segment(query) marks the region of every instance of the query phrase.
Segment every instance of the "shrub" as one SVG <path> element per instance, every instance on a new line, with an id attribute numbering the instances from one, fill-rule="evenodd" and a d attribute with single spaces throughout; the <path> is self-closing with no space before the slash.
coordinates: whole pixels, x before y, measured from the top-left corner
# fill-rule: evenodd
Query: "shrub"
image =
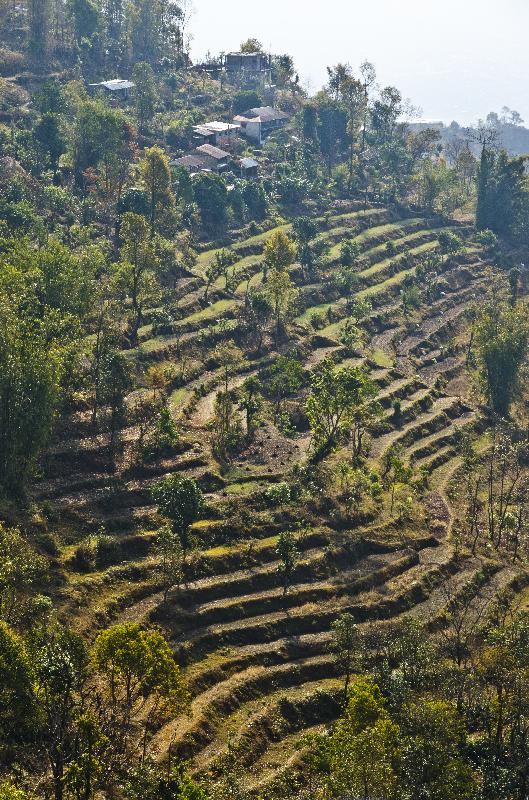
<path id="1" fill-rule="evenodd" d="M 282 482 L 267 488 L 263 493 L 264 498 L 266 502 L 270 507 L 274 507 L 287 504 L 291 501 L 292 497 L 291 488 L 289 484 L 285 482 Z"/>

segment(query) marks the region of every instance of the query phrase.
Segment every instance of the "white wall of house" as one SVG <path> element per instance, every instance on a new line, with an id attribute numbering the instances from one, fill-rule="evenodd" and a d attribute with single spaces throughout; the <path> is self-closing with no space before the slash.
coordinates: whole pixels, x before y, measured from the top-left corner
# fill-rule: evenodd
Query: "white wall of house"
<path id="1" fill-rule="evenodd" d="M 258 144 L 261 144 L 261 123 L 250 121 L 246 123 L 246 135 L 248 138 L 258 142 Z"/>

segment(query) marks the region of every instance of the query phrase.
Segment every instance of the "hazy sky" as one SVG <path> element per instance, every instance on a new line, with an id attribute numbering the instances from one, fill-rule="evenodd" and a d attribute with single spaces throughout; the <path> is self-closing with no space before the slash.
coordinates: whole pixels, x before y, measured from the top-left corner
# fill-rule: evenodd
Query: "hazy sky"
<path id="1" fill-rule="evenodd" d="M 366 59 L 376 63 L 380 84 L 395 84 L 405 97 L 421 108 L 423 118 L 468 123 L 506 105 L 519 111 L 529 125 L 529 0 L 376 0 L 192 0 L 194 7 L 190 23 L 192 57 L 198 59 L 206 54 L 236 49 L 243 39 L 255 35 L 273 53 L 288 52 L 294 57 L 303 85 L 315 91 L 326 81 L 326 65 L 346 60 L 355 67 Z"/>

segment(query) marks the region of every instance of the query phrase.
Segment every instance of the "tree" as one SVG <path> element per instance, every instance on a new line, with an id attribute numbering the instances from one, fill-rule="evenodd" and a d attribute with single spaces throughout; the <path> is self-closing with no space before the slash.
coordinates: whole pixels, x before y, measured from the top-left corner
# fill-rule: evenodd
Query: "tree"
<path id="1" fill-rule="evenodd" d="M 280 272 L 286 270 L 293 262 L 296 255 L 296 249 L 294 244 L 287 234 L 280 229 L 270 236 L 266 242 L 263 253 L 263 258 L 265 269 L 265 280 L 268 269 Z"/>
<path id="2" fill-rule="evenodd" d="M 240 44 L 240 53 L 260 53 L 264 51 L 262 45 L 257 38 L 249 38 Z"/>
<path id="3" fill-rule="evenodd" d="M 528 351 L 529 341 L 529 325 L 525 311 L 520 307 L 512 307 L 506 303 L 493 298 L 484 307 L 476 323 L 475 336 L 478 350 L 481 373 L 481 379 L 488 400 L 493 410 L 501 416 L 508 416 L 511 404 L 520 387 L 521 370 Z"/>
<path id="4" fill-rule="evenodd" d="M 28 602 L 33 593 L 35 585 L 45 577 L 46 571 L 46 561 L 33 549 L 17 528 L 6 528 L 0 522 L 0 619 L 12 625 L 20 621 L 28 607 Z"/>
<path id="5" fill-rule="evenodd" d="M 121 253 L 122 261 L 117 267 L 118 275 L 132 304 L 132 318 L 130 328 L 130 339 L 133 344 L 137 344 L 137 335 L 143 319 L 143 308 L 146 300 L 152 300 L 158 286 L 156 275 L 154 271 L 158 264 L 153 243 L 150 238 L 148 225 L 144 217 L 132 212 L 126 212 L 123 216 L 120 234 L 122 241 Z"/>
<path id="6" fill-rule="evenodd" d="M 41 118 L 35 127 L 34 132 L 35 137 L 49 157 L 52 169 L 56 172 L 58 167 L 59 158 L 66 149 L 66 139 L 63 133 L 61 121 L 58 114 L 48 112 L 43 114 Z"/>
<path id="7" fill-rule="evenodd" d="M 50 0 L 30 0 L 28 9 L 29 15 L 29 41 L 28 45 L 30 54 L 35 67 L 39 70 L 44 70 L 46 66 L 49 54 L 50 46 L 50 38 L 51 26 L 50 22 L 51 14 L 51 5 Z"/>
<path id="8" fill-rule="evenodd" d="M 263 292 L 273 310 L 273 314 L 275 322 L 275 336 L 276 346 L 279 344 L 281 333 L 289 316 L 292 312 L 299 295 L 299 291 L 295 286 L 288 273 L 288 272 L 274 268 L 268 275 L 267 281 Z"/>
<path id="9" fill-rule="evenodd" d="M 189 548 L 189 526 L 199 518 L 203 505 L 203 496 L 201 490 L 193 479 L 177 475 L 172 475 L 156 484 L 152 490 L 153 499 L 157 503 L 160 513 L 170 521 L 172 529 L 179 536 L 182 548 L 184 561 Z"/>
<path id="10" fill-rule="evenodd" d="M 145 148 L 144 157 L 140 163 L 140 169 L 149 204 L 150 232 L 152 238 L 163 212 L 174 207 L 175 200 L 171 185 L 171 175 L 168 156 L 158 147 Z"/>
<path id="11" fill-rule="evenodd" d="M 227 187 L 220 176 L 212 173 L 200 172 L 193 176 L 193 188 L 195 200 L 199 208 L 202 224 L 207 229 L 211 229 L 216 230 L 224 228 L 227 222 L 228 196 Z"/>
<path id="12" fill-rule="evenodd" d="M 279 559 L 278 572 L 282 577 L 283 583 L 283 597 L 287 594 L 299 554 L 297 548 L 296 537 L 292 531 L 288 530 L 280 533 L 276 550 L 276 553 Z"/>
<path id="13" fill-rule="evenodd" d="M 0 755 L 4 764 L 13 754 L 13 750 L 17 745 L 30 740 L 37 731 L 38 710 L 33 689 L 33 672 L 30 658 L 21 638 L 11 630 L 5 622 L 0 621 L 0 701 L 2 712 L 0 716 Z"/>
<path id="14" fill-rule="evenodd" d="M 296 359 L 286 356 L 279 356 L 271 367 L 266 372 L 266 380 L 265 384 L 267 395 L 271 397 L 274 401 L 275 407 L 275 415 L 276 421 L 279 417 L 281 412 L 281 404 L 283 400 L 289 396 L 294 394 L 303 386 L 305 379 L 305 373 L 302 363 Z"/>
<path id="15" fill-rule="evenodd" d="M 235 94 L 232 104 L 232 109 L 234 117 L 253 108 L 260 107 L 262 102 L 261 98 L 255 90 L 242 90 Z"/>
<path id="16" fill-rule="evenodd" d="M 351 368 L 337 369 L 331 358 L 326 358 L 314 371 L 311 378 L 311 389 L 306 405 L 306 412 L 309 419 L 313 437 L 313 446 L 317 452 L 323 453 L 335 444 L 340 436 L 351 430 L 355 413 L 375 392 L 368 374 L 359 367 Z"/>
<path id="17" fill-rule="evenodd" d="M 248 440 L 251 440 L 257 427 L 257 421 L 258 415 L 262 407 L 262 397 L 261 395 L 262 387 L 261 383 L 257 377 L 251 376 L 245 380 L 242 386 L 242 394 L 239 403 L 240 408 L 246 413 L 246 435 Z"/>
<path id="18" fill-rule="evenodd" d="M 161 571 L 164 587 L 164 602 L 167 602 L 168 593 L 170 588 L 175 585 L 179 585 L 183 577 L 183 555 L 181 542 L 177 534 L 168 526 L 164 526 L 157 534 L 155 545 L 155 551 L 160 560 L 160 573 Z"/>
<path id="19" fill-rule="evenodd" d="M 477 785 L 470 766 L 465 760 L 466 738 L 463 723 L 452 704 L 446 701 L 421 699 L 421 701 L 407 706 L 404 711 L 401 729 L 403 734 L 402 749 L 402 775 L 401 784 L 405 796 L 412 797 L 437 798 L 441 800 L 457 800 L 464 797 L 472 797 Z"/>
<path id="20" fill-rule="evenodd" d="M 47 626 L 37 633 L 31 644 L 31 656 L 35 671 L 34 687 L 37 702 L 42 721 L 42 742 L 52 775 L 54 796 L 55 800 L 61 800 L 64 796 L 66 778 L 68 767 L 75 757 L 76 719 L 81 710 L 80 691 L 86 681 L 87 653 L 81 637 L 60 626 Z"/>
<path id="21" fill-rule="evenodd" d="M 397 795 L 400 758 L 400 728 L 389 719 L 380 691 L 377 686 L 366 681 L 357 681 L 352 688 L 346 713 L 338 722 L 331 736 L 326 740 L 322 738 L 316 740 L 322 752 L 321 764 L 326 775 L 325 782 L 329 796 L 342 800 L 360 797 L 364 800 L 386 800 Z"/>
<path id="22" fill-rule="evenodd" d="M 21 316 L 0 289 L 0 487 L 9 493 L 20 495 L 37 457 L 48 440 L 59 401 L 62 366 L 61 349 L 55 342 L 49 341 L 43 324 L 36 320 L 28 320 Z"/>
<path id="23" fill-rule="evenodd" d="M 453 255 L 460 251 L 463 245 L 462 239 L 451 231 L 444 231 L 439 234 L 438 240 L 443 253 L 449 255 Z"/>
<path id="24" fill-rule="evenodd" d="M 332 624 L 331 628 L 332 632 L 332 650 L 335 656 L 338 667 L 345 678 L 344 689 L 344 694 L 345 700 L 347 703 L 349 686 L 352 673 L 358 658 L 359 636 L 358 630 L 352 614 L 344 613 L 337 618 Z"/>
<path id="25" fill-rule="evenodd" d="M 390 514 L 393 513 L 396 491 L 399 484 L 408 484 L 413 474 L 412 468 L 405 464 L 398 449 L 394 448 L 387 452 L 385 459 L 385 475 L 391 490 Z"/>
<path id="26" fill-rule="evenodd" d="M 125 623 L 115 625 L 99 634 L 96 639 L 91 654 L 91 664 L 104 681 L 102 690 L 110 708 L 111 716 L 108 729 L 116 737 L 112 745 L 119 750 L 125 750 L 129 739 L 134 733 L 132 722 L 140 723 L 143 729 L 140 745 L 141 759 L 145 760 L 148 732 L 153 720 L 163 711 L 174 714 L 181 713 L 188 705 L 188 695 L 183 677 L 167 642 L 160 632 L 153 630 L 144 630 L 136 623 Z"/>
<path id="27" fill-rule="evenodd" d="M 134 95 L 136 115 L 139 125 L 139 131 L 143 134 L 148 123 L 152 121 L 155 112 L 156 96 L 156 89 L 153 69 L 148 63 L 142 61 L 135 63 L 132 75 L 132 80 L 134 83 Z"/>

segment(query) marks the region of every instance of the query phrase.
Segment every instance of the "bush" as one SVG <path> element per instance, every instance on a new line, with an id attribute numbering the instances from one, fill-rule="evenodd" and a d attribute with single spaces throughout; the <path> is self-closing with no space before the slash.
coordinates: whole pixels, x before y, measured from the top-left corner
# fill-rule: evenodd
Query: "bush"
<path id="1" fill-rule="evenodd" d="M 291 488 L 289 484 L 284 482 L 271 486 L 264 490 L 263 495 L 266 503 L 271 507 L 275 507 L 287 504 L 291 502 L 292 496 Z"/>
<path id="2" fill-rule="evenodd" d="M 12 76 L 17 72 L 23 70 L 25 66 L 25 58 L 23 54 L 18 52 L 13 51 L 7 48 L 0 48 L 0 75 L 5 76 Z"/>
<path id="3" fill-rule="evenodd" d="M 122 558 L 122 549 L 118 540 L 108 535 L 100 535 L 97 542 L 95 561 L 98 568 L 103 568 L 110 565 L 118 563 Z"/>
<path id="4" fill-rule="evenodd" d="M 95 555 L 94 548 L 91 543 L 81 543 L 76 549 L 71 559 L 71 568 L 79 572 L 89 572 L 93 570 L 95 566 Z"/>

